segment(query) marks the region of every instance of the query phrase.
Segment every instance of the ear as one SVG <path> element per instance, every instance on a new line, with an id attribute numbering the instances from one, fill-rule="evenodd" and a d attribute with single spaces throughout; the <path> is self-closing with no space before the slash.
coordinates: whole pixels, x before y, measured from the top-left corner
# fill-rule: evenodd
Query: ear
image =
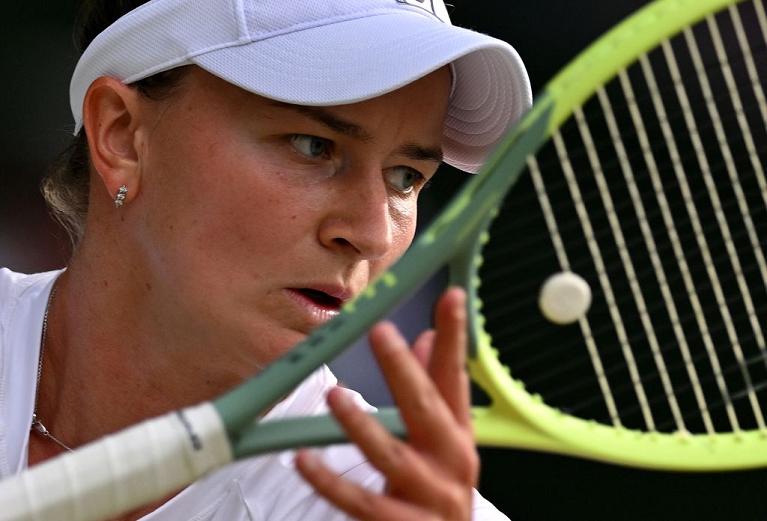
<path id="1" fill-rule="evenodd" d="M 109 199 L 113 201 L 123 185 L 129 188 L 124 202 L 129 203 L 139 192 L 141 155 L 141 111 L 142 101 L 137 90 L 111 77 L 100 77 L 92 83 L 85 97 L 83 109 L 83 123 L 87 136 L 92 165 L 100 178 Z"/>

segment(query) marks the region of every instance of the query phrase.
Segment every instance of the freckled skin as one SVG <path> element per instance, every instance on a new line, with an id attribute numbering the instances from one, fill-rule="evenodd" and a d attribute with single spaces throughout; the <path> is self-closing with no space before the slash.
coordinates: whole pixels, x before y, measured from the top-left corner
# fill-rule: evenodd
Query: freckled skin
<path id="1" fill-rule="evenodd" d="M 363 129 L 365 133 L 345 133 L 310 111 L 279 105 L 241 90 L 193 67 L 171 99 L 150 102 L 113 78 L 99 78 L 88 92 L 85 114 L 93 167 L 86 233 L 67 270 L 57 282 L 58 295 L 51 308 L 45 372 L 40 383 L 40 413 L 52 431 L 75 447 L 144 419 L 218 396 L 295 344 L 321 322 L 297 291 L 328 285 L 352 298 L 405 251 L 415 232 L 418 191 L 437 168 L 450 82 L 445 68 L 391 94 L 357 104 L 322 108 L 324 115 Z M 372 344 L 412 436 L 406 448 L 361 410 L 340 409 L 331 396 L 328 403 L 360 449 L 387 477 L 387 490 L 378 499 L 380 518 L 395 519 L 469 519 L 478 466 L 469 421 L 468 380 L 464 372 L 440 369 L 464 367 L 466 323 L 462 293 L 449 291 L 437 305 L 435 334 L 421 336 L 413 350 L 431 361 L 425 371 L 391 326 L 379 325 L 371 331 Z M 372 505 L 369 492 L 298 456 L 297 468 L 319 493 L 352 515 Z M 30 464 L 50 457 L 61 448 L 36 437 L 30 444 Z M 112 195 L 123 182 L 131 186 L 126 205 L 115 212 Z M 126 517 L 134 520 L 161 504 L 163 500 Z M 404 456 L 389 463 L 375 454 Z M 428 407 L 414 398 L 430 395 Z"/>
<path id="2" fill-rule="evenodd" d="M 394 191 L 386 175 L 402 164 L 430 177 L 438 165 L 432 161 L 417 161 L 395 153 L 404 142 L 440 147 L 450 75 L 444 69 L 391 94 L 362 103 L 328 108 L 335 115 L 354 122 L 367 129 L 373 139 L 363 141 L 338 133 L 300 113 L 280 107 L 199 70 L 193 70 L 177 97 L 158 109 L 158 119 L 143 149 L 140 192 L 133 204 L 127 240 L 136 254 L 136 272 L 154 288 L 144 310 L 162 317 L 164 331 L 173 332 L 172 343 L 205 352 L 215 345 L 225 373 L 245 376 L 270 361 L 304 337 L 310 328 L 283 295 L 284 289 L 320 282 L 341 284 L 357 292 L 405 251 L 415 231 L 418 188 L 404 195 Z M 323 160 L 307 159 L 288 138 L 297 133 L 332 141 L 332 153 Z"/>

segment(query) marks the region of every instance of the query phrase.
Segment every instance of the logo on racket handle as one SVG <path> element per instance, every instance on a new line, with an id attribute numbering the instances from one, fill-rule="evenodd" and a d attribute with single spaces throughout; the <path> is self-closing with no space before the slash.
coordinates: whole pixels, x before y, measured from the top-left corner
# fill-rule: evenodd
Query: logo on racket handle
<path id="1" fill-rule="evenodd" d="M 188 419 L 183 410 L 177 410 L 176 413 L 177 417 L 182 425 L 186 431 L 190 441 L 192 448 L 196 451 L 202 450 L 203 446 L 202 440 L 194 428 L 190 420 Z"/>
<path id="2" fill-rule="evenodd" d="M 445 23 L 451 23 L 448 12 L 443 0 L 396 0 L 397 3 L 404 4 L 420 8 L 432 14 L 441 21 Z"/>

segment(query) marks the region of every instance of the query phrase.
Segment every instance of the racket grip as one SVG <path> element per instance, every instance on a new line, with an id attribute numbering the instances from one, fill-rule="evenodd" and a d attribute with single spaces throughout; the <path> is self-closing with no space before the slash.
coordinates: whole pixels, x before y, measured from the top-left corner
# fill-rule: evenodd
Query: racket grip
<path id="1" fill-rule="evenodd" d="M 0 481 L 0 521 L 100 521 L 133 510 L 176 491 L 207 472 L 231 461 L 232 454 L 223 423 L 211 403 L 203 404 L 167 414 L 141 423 L 86 445 L 75 451 L 47 461 L 13 477 Z"/>

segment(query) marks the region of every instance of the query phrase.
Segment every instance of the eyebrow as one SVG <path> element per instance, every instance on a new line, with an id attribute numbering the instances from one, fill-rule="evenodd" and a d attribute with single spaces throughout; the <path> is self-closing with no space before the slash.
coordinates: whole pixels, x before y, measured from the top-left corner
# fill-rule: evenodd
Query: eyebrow
<path id="1" fill-rule="evenodd" d="M 275 100 L 270 100 L 270 104 L 276 107 L 293 110 L 307 116 L 334 131 L 343 135 L 365 142 L 373 141 L 373 135 L 361 126 L 355 123 L 342 118 L 334 114 L 322 107 L 291 104 Z M 412 142 L 403 143 L 395 152 L 411 160 L 420 161 L 430 161 L 439 163 L 443 162 L 443 153 L 441 147 L 431 147 Z"/>
<path id="2" fill-rule="evenodd" d="M 441 147 L 425 147 L 415 143 L 406 143 L 397 149 L 397 152 L 407 158 L 417 161 L 430 161 L 440 163 L 443 161 L 443 152 Z"/>

